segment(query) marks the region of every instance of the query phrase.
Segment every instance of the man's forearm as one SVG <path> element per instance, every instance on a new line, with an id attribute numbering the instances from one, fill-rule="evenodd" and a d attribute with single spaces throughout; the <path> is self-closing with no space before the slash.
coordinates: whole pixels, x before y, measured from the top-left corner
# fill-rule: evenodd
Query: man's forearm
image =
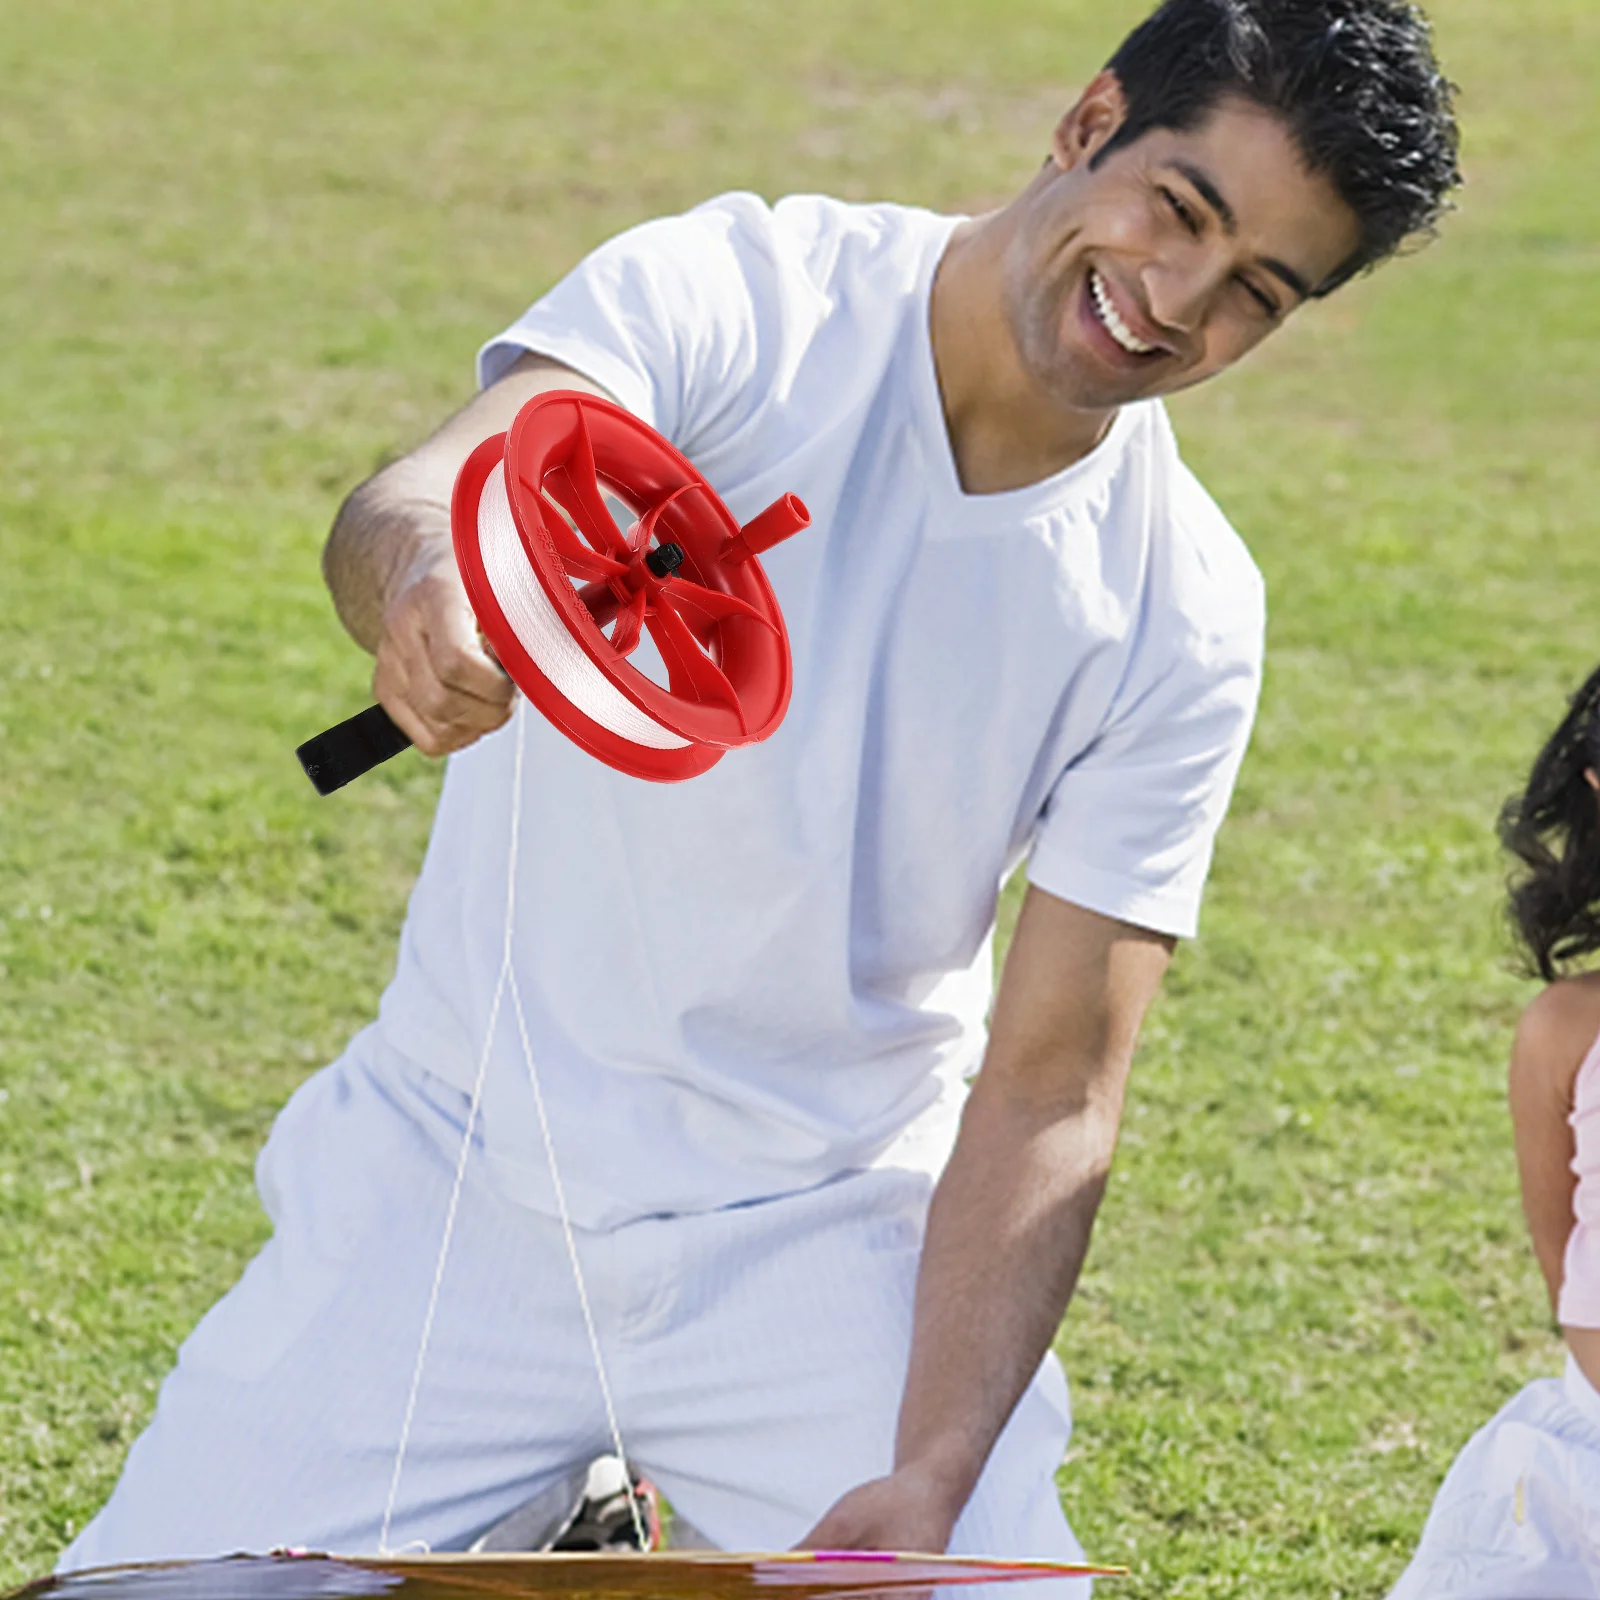
<path id="1" fill-rule="evenodd" d="M 1112 1158 L 1120 1102 L 1055 1105 L 1015 1097 L 1005 1088 L 987 1087 L 981 1077 L 968 1104 L 955 1151 L 933 1197 L 918 1282 L 913 1341 L 896 1442 L 896 1465 L 925 1477 L 953 1523 L 970 1495 L 999 1433 L 1055 1336 L 1081 1269 Z"/>
<path id="2" fill-rule="evenodd" d="M 512 701 L 512 685 L 483 647 L 452 549 L 450 503 L 459 467 L 483 440 L 509 428 L 522 405 L 535 394 L 565 387 L 600 393 L 593 383 L 545 358 L 526 354 L 418 447 L 357 488 L 339 510 L 325 547 L 322 568 L 339 616 L 353 637 L 376 656 L 372 690 L 389 715 L 424 753 L 438 756 L 461 748 L 507 721 Z"/>
<path id="3" fill-rule="evenodd" d="M 455 573 L 450 526 L 450 502 L 456 475 L 469 454 L 483 439 L 510 427 L 519 409 L 534 395 L 553 389 L 572 388 L 603 395 L 598 385 L 546 358 L 530 354 L 520 356 L 497 382 L 484 390 L 417 447 L 358 487 L 345 501 L 336 518 L 324 550 L 323 571 L 339 615 L 352 637 L 375 653 L 383 635 L 387 608 L 409 585 L 435 572 Z"/>
<path id="4" fill-rule="evenodd" d="M 353 491 L 340 508 L 323 551 L 323 574 L 339 617 L 352 637 L 372 654 L 377 652 L 388 604 L 409 579 L 433 567 L 453 561 L 448 496 L 440 494 L 438 486 L 404 460 L 395 463 Z"/>

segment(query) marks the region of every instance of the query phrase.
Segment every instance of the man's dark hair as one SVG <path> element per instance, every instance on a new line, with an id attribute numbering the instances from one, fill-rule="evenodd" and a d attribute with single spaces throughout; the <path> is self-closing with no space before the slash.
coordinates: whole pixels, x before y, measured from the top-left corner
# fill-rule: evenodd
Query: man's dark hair
<path id="1" fill-rule="evenodd" d="M 1284 118 L 1310 171 L 1326 177 L 1361 222 L 1361 242 L 1354 254 L 1313 291 L 1322 296 L 1411 240 L 1430 234 L 1460 178 L 1457 162 L 1458 134 L 1452 110 L 1453 88 L 1434 59 L 1426 17 L 1404 0 L 1167 0 L 1125 40 L 1108 64 L 1127 98 L 1127 119 L 1095 160 L 1159 127 L 1188 132 L 1201 124 L 1224 97 L 1237 96 Z"/>

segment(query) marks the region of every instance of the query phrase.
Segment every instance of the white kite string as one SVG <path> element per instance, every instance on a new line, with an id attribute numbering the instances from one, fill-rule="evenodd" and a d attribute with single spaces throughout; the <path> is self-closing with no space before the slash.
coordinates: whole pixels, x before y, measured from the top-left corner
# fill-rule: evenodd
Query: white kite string
<path id="1" fill-rule="evenodd" d="M 391 1554 L 388 1539 L 397 1498 L 462 1190 L 473 1134 L 480 1109 L 487 1068 L 501 1004 L 511 972 L 515 907 L 516 866 L 519 850 L 520 799 L 523 755 L 523 718 L 520 704 L 514 713 L 516 724 L 514 749 L 513 800 L 510 819 L 506 903 L 501 958 L 460 1147 L 438 1255 L 408 1395 L 379 1538 L 380 1554 Z"/>
<path id="2" fill-rule="evenodd" d="M 513 971 L 509 977 L 509 989 L 523 1053 L 534 1098 L 558 1212 L 602 1398 L 608 1429 L 615 1454 L 626 1468 L 628 1461 L 621 1434 L 603 1354 L 586 1287 L 558 1165 L 541 1087 L 530 1046 L 519 992 Z M 628 1502 L 638 1546 L 643 1551 L 650 1547 L 641 1512 L 630 1482 L 628 1486 Z"/>
<path id="3" fill-rule="evenodd" d="M 489 1058 L 504 994 L 510 989 L 522 1050 L 534 1097 L 558 1211 L 613 1447 L 620 1462 L 628 1462 L 574 1235 L 514 973 L 515 889 L 519 851 L 526 703 L 520 701 L 514 714 L 515 738 L 507 865 L 507 887 L 501 959 L 460 1147 L 437 1260 L 410 1385 L 379 1537 L 379 1554 L 390 1555 L 389 1537 L 455 1224 L 476 1122 L 480 1111 Z M 629 1486 L 628 1502 L 640 1550 L 648 1548 L 648 1538 L 638 1503 Z"/>
<path id="4" fill-rule="evenodd" d="M 684 749 L 690 744 L 627 699 L 578 644 L 532 570 L 514 520 L 502 462 L 495 465 L 486 480 L 478 508 L 478 538 L 486 575 L 505 618 L 540 672 L 582 713 L 617 735 L 646 748 L 665 750 Z"/>

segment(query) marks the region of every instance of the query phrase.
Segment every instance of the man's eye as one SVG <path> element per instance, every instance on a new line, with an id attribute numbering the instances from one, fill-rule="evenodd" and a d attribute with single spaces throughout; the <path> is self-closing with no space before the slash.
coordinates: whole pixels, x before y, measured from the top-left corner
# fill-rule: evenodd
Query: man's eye
<path id="1" fill-rule="evenodd" d="M 1240 283 L 1264 315 L 1276 319 L 1280 314 L 1280 308 L 1275 299 L 1247 278 L 1239 278 Z"/>
<path id="2" fill-rule="evenodd" d="M 1197 235 L 1200 231 L 1199 219 L 1193 209 L 1173 190 L 1161 184 L 1160 192 L 1172 211 L 1188 232 Z"/>

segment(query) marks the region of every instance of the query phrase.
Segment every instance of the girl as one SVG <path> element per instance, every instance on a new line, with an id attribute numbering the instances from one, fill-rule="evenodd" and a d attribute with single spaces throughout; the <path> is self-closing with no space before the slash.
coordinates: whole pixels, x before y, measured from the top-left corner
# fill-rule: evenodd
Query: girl
<path id="1" fill-rule="evenodd" d="M 1597 669 L 1574 697 L 1567 715 L 1534 763 L 1526 791 L 1506 804 L 1500 823 L 1501 841 L 1527 870 L 1511 888 L 1510 915 L 1530 963 L 1548 985 L 1526 1009 L 1512 1049 L 1509 1093 L 1525 1216 L 1568 1350 L 1565 1375 L 1529 1384 L 1471 1439 L 1452 1467 L 1431 1510 L 1418 1551 L 1389 1600 L 1565 1600 L 1600 1596 L 1600 1105 L 1600 970 L 1563 977 L 1564 965 L 1600 948 L 1600 673 Z"/>

